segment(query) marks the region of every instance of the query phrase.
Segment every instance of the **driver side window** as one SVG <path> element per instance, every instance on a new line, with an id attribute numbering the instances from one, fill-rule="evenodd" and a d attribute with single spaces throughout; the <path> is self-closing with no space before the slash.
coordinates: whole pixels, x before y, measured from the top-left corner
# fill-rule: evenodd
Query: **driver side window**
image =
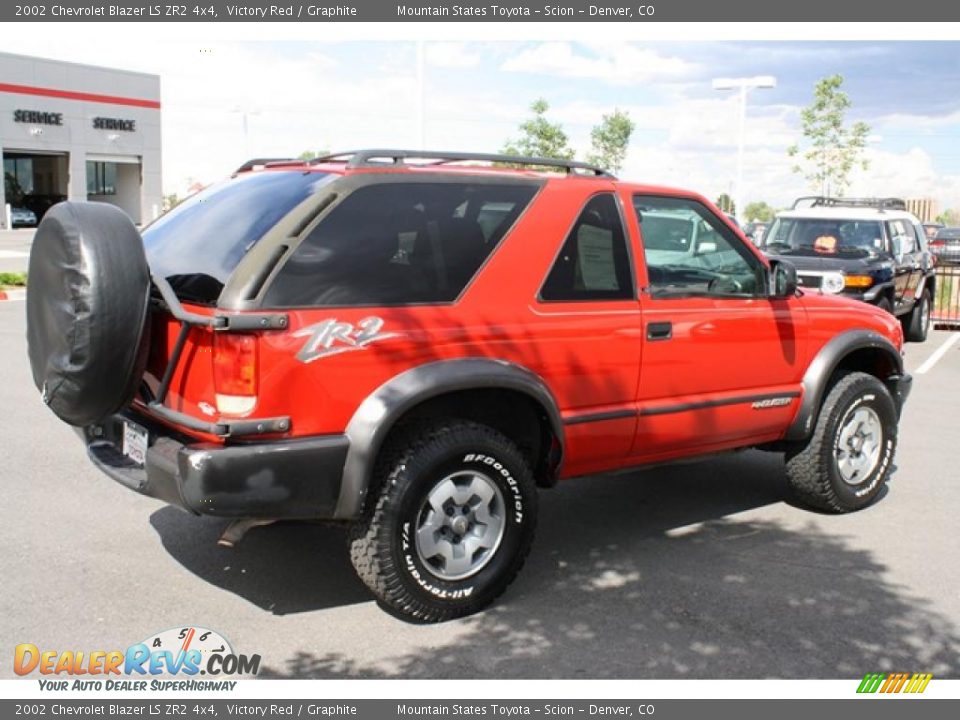
<path id="1" fill-rule="evenodd" d="M 652 297 L 701 296 L 736 297 L 750 297 L 765 294 L 764 266 L 726 224 L 699 202 L 686 198 L 637 195 L 633 199 L 644 249 L 649 279 L 649 291 Z"/>
<path id="2" fill-rule="evenodd" d="M 901 255 L 913 254 L 916 250 L 916 236 L 913 229 L 912 224 L 905 220 L 895 220 L 888 222 L 888 231 L 892 240 L 896 241 L 899 246 L 899 250 Z M 896 252 L 897 248 L 892 248 Z"/>

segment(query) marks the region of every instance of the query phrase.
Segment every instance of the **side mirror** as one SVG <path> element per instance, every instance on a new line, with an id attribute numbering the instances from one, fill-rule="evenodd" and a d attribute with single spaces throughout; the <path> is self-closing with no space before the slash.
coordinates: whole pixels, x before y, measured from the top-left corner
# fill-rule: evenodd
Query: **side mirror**
<path id="1" fill-rule="evenodd" d="M 787 298 L 792 296 L 796 293 L 798 286 L 798 282 L 796 268 L 792 263 L 782 260 L 771 260 L 769 277 L 770 281 L 769 294 L 771 298 Z"/>

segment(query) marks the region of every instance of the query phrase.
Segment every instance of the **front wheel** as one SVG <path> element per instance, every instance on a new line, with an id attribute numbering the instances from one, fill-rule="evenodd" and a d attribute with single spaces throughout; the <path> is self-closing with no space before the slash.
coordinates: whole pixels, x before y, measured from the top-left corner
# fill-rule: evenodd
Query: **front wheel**
<path id="1" fill-rule="evenodd" d="M 894 402 L 886 386 L 875 377 L 861 372 L 851 372 L 841 376 L 829 391 L 823 403 L 813 434 L 807 442 L 789 451 L 786 457 L 786 468 L 790 485 L 801 500 L 812 507 L 830 512 L 840 513 L 858 510 L 868 505 L 878 496 L 887 480 L 896 448 L 897 436 L 897 415 Z"/>
<path id="2" fill-rule="evenodd" d="M 876 306 L 892 315 L 894 314 L 894 306 L 892 301 L 888 296 L 883 296 L 876 302 Z"/>
<path id="3" fill-rule="evenodd" d="M 929 291 L 925 290 L 913 309 L 904 323 L 905 336 L 908 341 L 915 342 L 923 342 L 926 340 L 931 322 L 931 311 L 932 301 Z"/>
<path id="4" fill-rule="evenodd" d="M 379 600 L 405 616 L 433 623 L 471 614 L 492 603 L 517 575 L 531 547 L 537 515 L 536 490 L 528 460 L 514 443 L 493 428 L 467 421 L 453 421 L 402 435 L 385 450 L 376 472 L 380 496 L 371 499 L 373 506 L 351 532 L 351 559 L 358 574 Z"/>

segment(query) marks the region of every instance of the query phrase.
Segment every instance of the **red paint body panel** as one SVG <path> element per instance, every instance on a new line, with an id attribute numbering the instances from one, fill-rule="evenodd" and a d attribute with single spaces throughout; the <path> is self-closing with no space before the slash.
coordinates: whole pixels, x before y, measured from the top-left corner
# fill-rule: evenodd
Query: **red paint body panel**
<path id="1" fill-rule="evenodd" d="M 787 299 L 653 298 L 641 291 L 635 300 L 550 303 L 538 300 L 538 292 L 564 240 L 585 203 L 597 192 L 615 192 L 620 200 L 638 288 L 647 287 L 641 232 L 629 202 L 634 193 L 669 194 L 696 199 L 712 208 L 706 199 L 681 191 L 624 184 L 610 179 L 549 175 L 546 184 L 457 302 L 445 305 L 373 308 L 291 310 L 287 330 L 259 333 L 259 395 L 252 417 L 291 416 L 290 436 L 342 434 L 361 403 L 379 387 L 406 370 L 434 361 L 473 357 L 495 358 L 522 366 L 541 377 L 554 396 L 566 424 L 563 476 L 583 475 L 638 464 L 768 442 L 781 438 L 798 411 L 802 391 L 801 380 L 814 355 L 835 335 L 850 328 L 872 329 L 902 344 L 899 323 L 874 307 L 835 296 L 806 295 Z M 212 331 L 194 328 L 171 386 L 166 405 L 207 421 L 218 418 L 201 407 L 216 408 L 211 359 Z M 309 339 L 309 327 L 330 319 L 355 325 L 371 315 L 382 319 L 385 336 L 366 345 L 304 363 L 295 356 Z M 149 382 L 155 389 L 178 331 L 178 323 L 155 316 Z M 671 321 L 674 335 L 667 341 L 646 340 L 649 324 Z M 751 398 L 762 395 L 788 396 L 786 404 L 756 408 Z M 499 169 L 445 168 L 450 174 L 503 173 L 540 174 Z M 569 420 L 607 413 L 613 418 L 569 424 Z M 345 172 L 342 165 L 321 165 L 310 168 L 325 172 Z M 419 173 L 428 170 L 395 168 L 388 172 Z M 743 244 L 762 258 L 749 240 Z M 191 306 L 193 312 L 213 312 Z"/>

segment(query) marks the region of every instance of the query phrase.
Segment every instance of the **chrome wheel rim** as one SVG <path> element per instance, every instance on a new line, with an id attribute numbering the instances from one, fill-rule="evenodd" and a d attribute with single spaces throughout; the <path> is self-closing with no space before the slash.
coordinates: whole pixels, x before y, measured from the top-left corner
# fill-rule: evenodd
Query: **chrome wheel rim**
<path id="1" fill-rule="evenodd" d="M 835 457 L 839 474 L 844 482 L 852 486 L 858 486 L 865 482 L 877 466 L 880 458 L 883 434 L 882 425 L 878 415 L 871 407 L 861 406 L 848 415 L 839 431 L 835 451 Z"/>
<path id="2" fill-rule="evenodd" d="M 420 561 L 434 576 L 447 581 L 457 581 L 473 576 L 485 567 L 495 555 L 503 536 L 505 527 L 505 504 L 501 491 L 490 477 L 477 471 L 465 470 L 446 476 L 433 487 L 418 513 L 415 546 Z"/>
<path id="3" fill-rule="evenodd" d="M 930 321 L 930 302 L 925 295 L 921 305 L 921 328 L 926 330 Z"/>

